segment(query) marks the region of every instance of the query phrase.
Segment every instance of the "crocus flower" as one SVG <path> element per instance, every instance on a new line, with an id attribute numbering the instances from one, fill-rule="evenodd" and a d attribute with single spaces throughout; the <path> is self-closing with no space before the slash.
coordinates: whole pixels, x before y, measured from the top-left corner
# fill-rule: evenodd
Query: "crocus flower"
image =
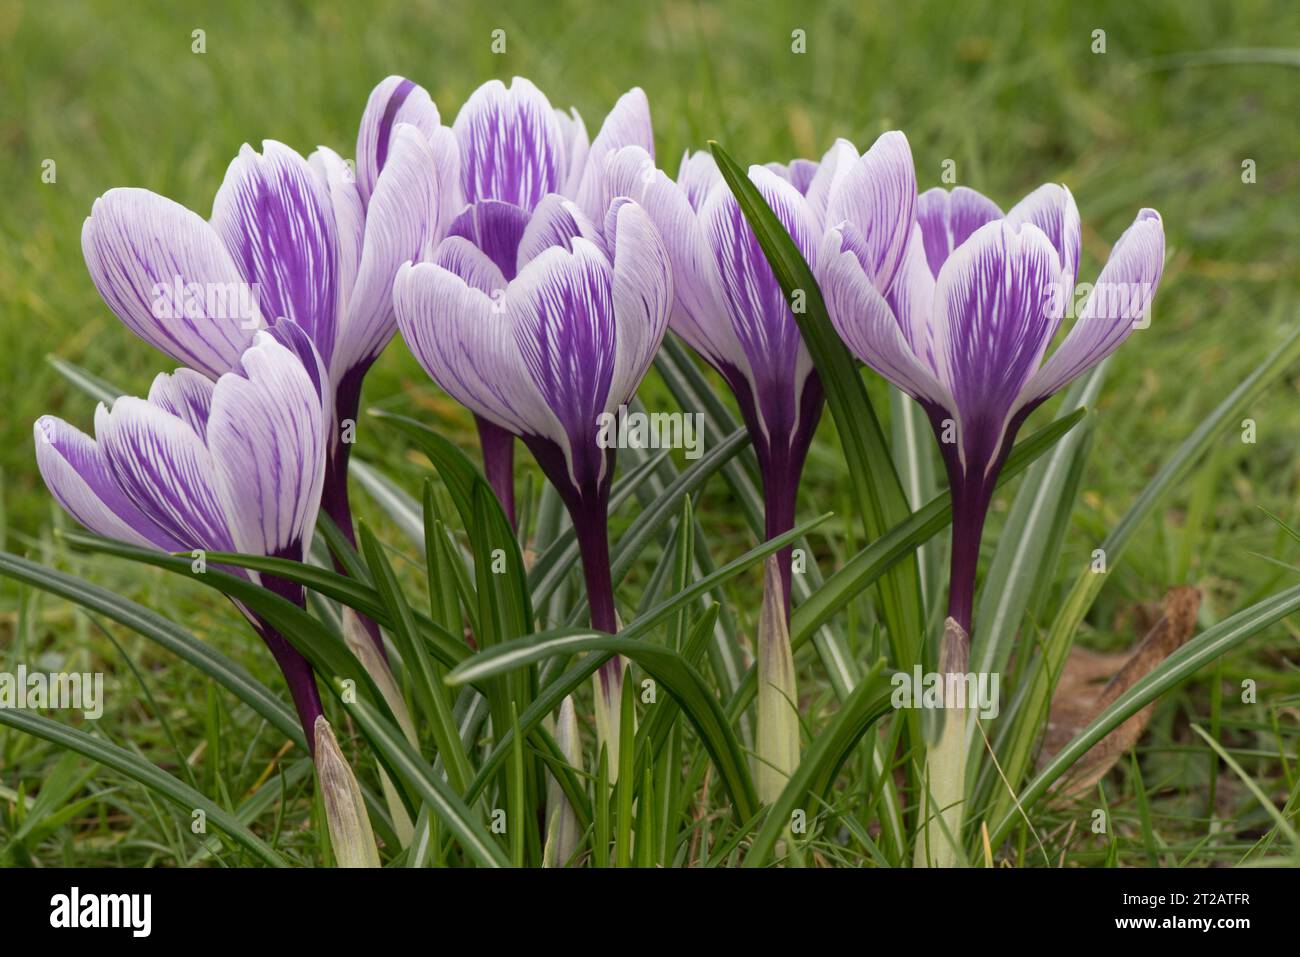
<path id="1" fill-rule="evenodd" d="M 635 88 L 619 99 L 593 142 L 588 143 L 586 127 L 576 109 L 567 113 L 554 109 L 544 94 L 528 80 L 516 76 L 508 87 L 496 79 L 481 85 L 462 106 L 451 128 L 459 154 L 459 203 L 450 219 L 446 235 L 461 237 L 487 257 L 505 282 L 514 280 L 522 268 L 542 248 L 575 233 L 595 235 L 608 205 L 601 177 L 602 163 L 591 162 L 616 148 L 635 143 L 653 151 L 649 109 L 644 92 Z M 476 414 L 485 474 L 513 524 L 515 517 L 513 478 L 514 436 L 489 418 Z M 391 77 L 372 96 L 368 116 L 384 103 L 384 113 L 415 118 L 430 98 L 408 80 Z M 572 199 L 579 214 L 561 200 Z M 398 107 L 389 105 L 401 97 Z"/>
<path id="2" fill-rule="evenodd" d="M 34 428 L 37 462 L 43 478 L 56 499 L 80 524 L 106 537 L 165 552 L 232 551 L 302 560 L 311 540 L 323 485 L 330 410 L 324 370 L 302 330 L 284 321 L 257 334 L 231 370 L 214 381 L 186 367 L 155 378 L 147 399 L 126 396 L 96 410 L 94 439 L 53 415 L 40 418 Z M 245 606 L 239 606 L 266 643 L 285 676 L 308 742 L 314 746 L 322 702 L 308 662 L 285 638 Z M 301 586 L 276 577 L 231 567 L 228 571 L 256 582 L 301 606 L 305 600 Z"/>
<path id="3" fill-rule="evenodd" d="M 769 539 L 793 528 L 798 485 L 805 459 L 824 404 L 823 388 L 788 301 L 739 205 L 708 154 L 685 155 L 676 183 L 656 169 L 649 154 L 633 145 L 605 156 L 605 188 L 611 196 L 629 196 L 641 203 L 662 234 L 672 262 L 677 295 L 670 327 L 714 367 L 734 392 L 757 456 L 765 494 L 765 533 Z M 811 266 L 816 267 L 826 227 L 850 218 L 861 225 L 854 237 L 873 266 L 869 280 L 882 296 L 892 288 L 914 219 L 915 181 L 908 143 L 901 133 L 886 133 L 862 156 L 847 141 L 838 141 L 819 164 L 799 159 L 787 166 L 751 167 L 748 175 Z M 793 679 L 769 673 L 769 667 L 787 660 L 788 649 L 759 647 L 759 684 L 779 689 L 786 700 L 784 708 L 761 709 L 757 743 L 758 763 L 780 773 L 760 776 L 773 784 L 761 798 L 775 800 L 781 779 L 791 773 L 789 740 L 798 741 L 797 715 L 792 706 Z M 779 554 L 780 604 L 788 618 L 791 575 L 789 547 Z M 770 627 L 759 629 L 759 643 L 788 640 L 788 632 Z"/>
<path id="4" fill-rule="evenodd" d="M 326 368 L 333 397 L 323 508 L 350 539 L 353 533 L 346 472 L 364 374 L 396 330 L 391 307 L 391 284 L 400 263 L 431 250 L 445 227 L 446 193 L 455 183 L 458 156 L 450 131 L 438 125 L 436 110 L 426 96 L 409 124 L 403 111 L 377 119 L 368 108 L 359 136 L 360 182 L 337 153 L 322 147 L 306 159 L 284 144 L 265 140 L 261 155 L 246 145 L 230 165 L 208 221 L 165 197 L 140 189 L 113 189 L 96 201 L 82 231 L 82 247 L 92 279 L 108 305 L 133 332 L 180 363 L 213 379 L 234 368 L 258 329 L 279 318 L 291 319 L 308 334 Z M 364 622 L 379 655 L 385 653 L 377 627 Z M 369 160 L 380 153 L 382 173 Z M 412 91 L 409 105 L 420 105 L 420 97 Z"/>
<path id="5" fill-rule="evenodd" d="M 650 364 L 665 331 L 672 298 L 672 282 L 667 251 L 643 209 L 627 199 L 611 204 L 600 235 L 574 203 L 555 197 L 546 242 L 521 241 L 517 276 L 508 282 L 493 259 L 462 235 L 446 238 L 432 262 L 403 266 L 394 284 L 394 304 L 402 336 L 423 367 L 441 387 L 478 416 L 524 441 L 568 508 L 580 545 L 592 626 L 612 634 L 618 630 L 608 555 L 607 509 L 617 450 L 598 444 L 599 421 L 631 398 Z M 619 658 L 604 664 L 596 677 L 598 731 L 615 761 L 622 676 Z"/>
<path id="6" fill-rule="evenodd" d="M 862 259 L 852 220 L 831 228 L 823 246 L 820 279 L 834 324 L 847 345 L 858 357 L 921 404 L 936 434 L 952 491 L 953 513 L 949 606 L 940 659 L 942 674 L 967 672 L 978 553 L 987 510 L 1001 468 L 1026 417 L 1052 394 L 1114 351 L 1148 311 L 1160 279 L 1164 255 L 1163 226 L 1158 212 L 1144 208 L 1117 242 L 1075 324 L 1054 353 L 1043 361 L 1074 295 L 1079 265 L 1080 223 L 1074 199 L 1065 187 L 1048 183 L 1031 193 L 1004 216 L 995 203 L 968 188 L 932 189 L 918 198 L 917 217 L 899 284 L 887 298 L 871 283 L 872 262 Z M 966 740 L 962 721 L 948 720 L 937 749 L 934 799 L 954 835 L 959 827 Z M 939 862 L 950 862 L 950 855 L 940 852 Z"/>

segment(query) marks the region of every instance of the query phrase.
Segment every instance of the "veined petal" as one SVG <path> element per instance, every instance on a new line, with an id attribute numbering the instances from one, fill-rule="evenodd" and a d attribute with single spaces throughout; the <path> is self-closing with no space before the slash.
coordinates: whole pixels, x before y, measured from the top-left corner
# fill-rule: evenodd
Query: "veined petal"
<path id="1" fill-rule="evenodd" d="M 34 430 L 37 464 L 46 485 L 65 510 L 84 526 L 97 534 L 144 547 L 151 547 L 166 551 L 179 551 L 183 546 L 141 511 L 119 487 L 112 475 L 102 451 L 94 440 L 62 420 L 52 416 L 43 416 L 35 423 Z"/>
<path id="2" fill-rule="evenodd" d="M 1021 404 L 1041 401 L 1113 352 L 1146 316 L 1161 279 L 1165 249 L 1163 225 L 1159 213 L 1152 209 L 1142 209 L 1117 242 L 1075 324 L 1059 347 L 1025 387 Z"/>
<path id="3" fill-rule="evenodd" d="M 471 411 L 516 434 L 538 432 L 553 436 L 562 434 L 535 386 L 520 356 L 504 299 L 494 300 L 453 273 L 431 262 L 403 266 L 394 284 L 394 305 L 401 335 L 426 372 L 446 392 Z M 440 249 L 449 248 L 464 240 L 448 239 Z"/>
<path id="4" fill-rule="evenodd" d="M 1064 185 L 1048 183 L 1039 187 L 1029 194 L 1008 212 L 1006 218 L 1014 227 L 1024 223 L 1031 223 L 1041 229 L 1049 238 L 1057 252 L 1065 278 L 1070 288 L 1064 291 L 1066 295 L 1072 295 L 1079 268 L 1081 227 L 1077 206 L 1071 192 Z"/>
<path id="5" fill-rule="evenodd" d="M 246 144 L 230 165 L 214 202 L 212 221 L 244 276 L 257 285 L 260 312 L 268 319 L 287 317 L 304 328 L 328 362 L 333 347 L 337 325 L 338 254 L 339 241 L 329 196 L 305 159 L 285 145 L 267 139 L 261 156 Z"/>
<path id="6" fill-rule="evenodd" d="M 686 189 L 655 168 L 649 155 L 639 147 L 627 147 L 610 156 L 607 171 L 610 194 L 629 197 L 637 202 L 655 226 L 667 250 L 671 264 L 675 303 L 670 318 L 670 327 L 715 367 L 728 366 L 742 371 L 748 368 L 746 356 L 728 315 L 717 267 Z M 725 192 L 726 188 L 710 155 L 698 152 L 688 164 L 684 160 L 682 180 L 689 182 L 694 178 L 714 180 Z M 695 187 L 706 189 L 701 181 Z"/>
<path id="7" fill-rule="evenodd" d="M 334 387 L 329 378 L 327 369 L 314 345 L 301 328 L 288 320 L 279 320 L 268 327 L 266 332 L 271 338 L 296 356 L 306 371 L 319 398 L 323 413 L 323 421 L 333 423 Z M 234 371 L 244 373 L 242 363 Z"/>
<path id="8" fill-rule="evenodd" d="M 338 240 L 336 310 L 337 316 L 345 315 L 358 270 L 365 229 L 365 208 L 352 170 L 338 154 L 326 147 L 319 147 L 307 159 L 323 188 L 333 213 Z"/>
<path id="9" fill-rule="evenodd" d="M 827 199 L 826 225 L 830 226 L 846 220 L 855 226 L 864 241 L 859 253 L 864 269 L 880 291 L 886 294 L 892 286 L 910 238 L 915 218 L 916 186 L 915 171 L 908 141 L 901 132 L 891 131 L 881 135 L 864 155 L 834 177 Z"/>
<path id="10" fill-rule="evenodd" d="M 819 167 L 817 162 L 804 159 L 794 159 L 788 165 L 776 162 L 765 164 L 767 168 L 791 184 L 802 194 L 806 196 Z"/>
<path id="11" fill-rule="evenodd" d="M 933 306 L 936 281 L 928 264 L 921 228 L 918 224 L 914 230 L 897 277 L 886 299 L 912 352 L 925 367 L 932 372 L 937 368 L 934 355 Z"/>
<path id="12" fill-rule="evenodd" d="M 327 442 L 319 391 L 297 355 L 263 331 L 242 358 L 242 372 L 223 375 L 215 385 L 208 431 L 217 496 L 226 515 L 236 549 L 242 552 L 299 558 L 308 550 L 318 511 L 324 475 Z"/>
<path id="13" fill-rule="evenodd" d="M 596 442 L 598 416 L 606 409 L 614 374 L 618 344 L 614 312 L 612 267 L 597 245 L 575 237 L 571 251 L 554 246 L 528 264 L 507 292 L 506 307 L 517 347 L 537 392 L 562 430 L 562 434 L 545 433 L 565 450 L 572 482 L 579 488 L 604 476 L 605 457 Z"/>
<path id="14" fill-rule="evenodd" d="M 676 182 L 681 189 L 692 210 L 699 211 L 710 193 L 716 187 L 725 185 L 720 171 L 712 155 L 706 151 L 691 152 L 687 150 L 682 157 Z M 651 160 L 651 168 L 653 168 L 653 161 L 647 152 L 646 158 Z"/>
<path id="15" fill-rule="evenodd" d="M 529 221 L 529 212 L 508 202 L 493 200 L 482 200 L 469 206 L 449 225 L 448 236 L 465 238 L 484 252 L 508 280 L 516 275 L 521 241 Z"/>
<path id="16" fill-rule="evenodd" d="M 331 380 L 338 383 L 350 369 L 369 364 L 395 333 L 392 304 L 392 282 L 399 268 L 404 262 L 422 260 L 439 238 L 437 216 L 439 200 L 434 154 L 428 139 L 418 129 L 401 123 L 395 130 L 388 160 L 378 180 L 367 211 L 365 237 L 356 286 L 328 368 Z"/>
<path id="17" fill-rule="evenodd" d="M 491 80 L 478 88 L 461 109 L 453 125 L 453 130 L 461 150 L 461 173 L 465 200 L 471 204 L 487 199 L 501 200 L 531 212 L 544 195 L 561 189 L 567 171 L 565 134 L 546 96 L 525 78 L 515 77 L 508 89 L 499 80 Z"/>
<path id="18" fill-rule="evenodd" d="M 730 190 L 714 190 L 699 215 L 706 239 L 716 262 L 728 315 L 743 351 L 755 391 L 757 406 L 765 430 L 773 437 L 792 433 L 798 421 L 798 396 L 811 365 L 797 325 L 785 295 L 745 217 Z M 804 198 L 790 184 L 761 166 L 750 167 L 749 176 L 815 272 L 820 236 L 814 218 Z"/>
<path id="19" fill-rule="evenodd" d="M 645 212 L 631 200 L 622 197 L 610 209 L 616 218 L 614 229 L 607 232 L 613 252 L 613 300 L 616 331 L 616 357 L 613 375 L 604 411 L 613 412 L 632 397 L 649 367 L 666 331 L 673 298 L 670 260 L 660 235 Z"/>
<path id="20" fill-rule="evenodd" d="M 922 193 L 917 200 L 916 215 L 924 243 L 925 257 L 932 276 L 937 277 L 940 269 L 952 251 L 966 241 L 970 234 L 986 223 L 1003 217 L 1002 211 L 994 202 L 976 191 L 963 186 L 958 186 L 949 191 L 937 186 Z"/>
<path id="21" fill-rule="evenodd" d="M 807 189 L 803 191 L 818 222 L 831 227 L 837 223 L 827 218 L 828 205 L 831 193 L 843 176 L 861 159 L 855 145 L 846 139 L 840 138 L 835 141 L 819 162 Z"/>
<path id="22" fill-rule="evenodd" d="M 654 154 L 653 132 L 648 101 L 643 90 L 637 86 L 621 96 L 606 118 L 599 132 L 590 145 L 576 198 L 579 206 L 593 222 L 602 222 L 610 199 L 603 181 L 606 173 L 606 161 L 610 153 L 627 146 L 640 146 L 653 160 Z"/>
<path id="23" fill-rule="evenodd" d="M 469 240 L 460 236 L 450 236 L 439 244 L 432 261 L 461 279 L 469 286 L 482 292 L 494 301 L 503 296 L 508 284 L 501 271 L 487 255 Z"/>
<path id="24" fill-rule="evenodd" d="M 576 237 L 582 237 L 598 244 L 602 242 L 599 231 L 594 223 L 585 215 L 576 203 L 558 194 L 548 194 L 537 206 L 527 224 L 518 246 L 516 272 L 551 246 L 571 247 L 571 240 Z"/>
<path id="25" fill-rule="evenodd" d="M 82 231 L 82 250 L 92 279 L 108 306 L 137 335 L 178 362 L 215 377 L 233 366 L 262 320 L 255 295 L 215 230 L 201 217 L 169 199 L 142 189 L 113 189 L 96 201 Z"/>
<path id="26" fill-rule="evenodd" d="M 207 424 L 210 412 L 214 381 L 193 370 L 181 368 L 172 373 L 159 373 L 153 381 L 148 396 L 148 401 L 188 424 L 205 443 Z"/>
<path id="27" fill-rule="evenodd" d="M 363 204 L 368 202 L 380 174 L 387 161 L 391 146 L 391 137 L 398 124 L 405 123 L 416 127 L 429 138 L 441 124 L 438 110 L 426 91 L 409 79 L 394 75 L 386 78 L 377 85 L 369 96 L 359 128 L 356 153 L 358 191 Z"/>
<path id="28" fill-rule="evenodd" d="M 213 480 L 214 466 L 207 446 L 190 425 L 160 407 L 137 397 L 117 398 L 110 413 L 101 403 L 95 414 L 95 434 L 117 485 L 148 517 L 180 543 L 182 549 L 233 550 L 234 542 Z"/>
<path id="29" fill-rule="evenodd" d="M 1061 303 L 1051 293 L 1062 272 L 1056 250 L 1044 232 L 1028 222 L 1018 229 L 1003 219 L 983 226 L 949 257 L 938 277 L 935 293 L 935 334 L 939 379 L 951 392 L 957 412 L 961 459 L 966 469 L 984 471 L 992 465 L 1005 433 L 1006 423 L 1024 386 L 1037 369 L 1061 316 Z"/>
<path id="30" fill-rule="evenodd" d="M 848 348 L 862 361 L 892 383 L 923 403 L 946 408 L 951 405 L 951 398 L 932 372 L 915 354 L 889 305 L 867 276 L 857 256 L 844 247 L 838 229 L 827 232 L 822 252 L 822 269 L 819 280 L 833 324 Z"/>
<path id="31" fill-rule="evenodd" d="M 572 108 L 567 112 L 557 109 L 555 113 L 562 132 L 565 149 L 565 175 L 561 192 L 566 196 L 571 197 L 576 195 L 585 169 L 590 143 L 585 123 L 577 110 Z"/>

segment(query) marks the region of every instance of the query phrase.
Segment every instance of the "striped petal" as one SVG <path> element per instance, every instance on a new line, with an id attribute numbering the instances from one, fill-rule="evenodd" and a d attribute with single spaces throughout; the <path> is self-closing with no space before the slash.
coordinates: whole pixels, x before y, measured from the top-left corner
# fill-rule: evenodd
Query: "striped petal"
<path id="1" fill-rule="evenodd" d="M 880 136 L 869 150 L 858 160 L 838 170 L 828 193 L 825 223 L 830 227 L 846 220 L 854 226 L 863 239 L 858 253 L 864 269 L 882 293 L 887 293 L 892 286 L 910 239 L 915 217 L 916 188 L 915 171 L 908 141 L 900 131 L 890 131 Z"/>
<path id="2" fill-rule="evenodd" d="M 153 381 L 148 396 L 148 401 L 189 425 L 205 444 L 213 390 L 213 380 L 192 370 L 181 368 L 172 373 L 159 373 Z"/>
<path id="3" fill-rule="evenodd" d="M 585 123 L 576 109 L 570 109 L 567 113 L 558 109 L 554 113 L 561 129 L 565 150 L 565 176 L 561 192 L 566 196 L 576 196 L 586 164 L 590 143 Z"/>
<path id="4" fill-rule="evenodd" d="M 940 269 L 952 251 L 966 241 L 974 231 L 988 222 L 1002 218 L 1002 211 L 995 203 L 976 191 L 959 185 L 950 191 L 937 187 L 926 191 L 918 197 L 916 215 L 924 244 L 925 256 L 931 275 L 937 277 Z"/>
<path id="5" fill-rule="evenodd" d="M 921 228 L 918 224 L 913 229 L 913 234 L 898 275 L 886 299 L 914 355 L 932 372 L 937 368 L 934 353 L 933 304 L 936 281 L 929 268 Z"/>
<path id="6" fill-rule="evenodd" d="M 836 225 L 836 221 L 827 219 L 828 206 L 831 193 L 841 179 L 861 159 L 857 149 L 850 141 L 840 138 L 835 141 L 822 157 L 804 194 L 817 220 L 829 227 Z"/>
<path id="7" fill-rule="evenodd" d="M 563 186 L 567 167 L 565 130 L 561 126 L 545 95 L 526 79 L 515 77 L 508 89 L 498 80 L 489 81 L 478 88 L 461 109 L 453 125 L 453 130 L 461 151 L 461 174 L 465 201 L 472 204 L 486 199 L 502 200 L 531 212 L 547 193 L 556 192 Z"/>
<path id="8" fill-rule="evenodd" d="M 114 402 L 111 412 L 101 404 L 95 412 L 95 434 L 117 485 L 149 518 L 180 543 L 183 549 L 231 550 L 235 545 L 213 480 L 214 466 L 208 447 L 190 425 L 159 406 L 135 397 L 121 397 Z"/>
<path id="9" fill-rule="evenodd" d="M 1051 395 L 1071 380 L 1112 353 L 1146 317 L 1162 275 L 1165 247 L 1163 225 L 1159 213 L 1152 209 L 1143 209 L 1117 242 L 1075 324 L 1061 344 L 1025 388 L 1021 404 L 1036 403 Z"/>
<path id="10" fill-rule="evenodd" d="M 827 232 L 822 253 L 822 270 L 819 281 L 833 325 L 848 348 L 862 361 L 892 383 L 923 403 L 944 408 L 951 406 L 951 398 L 930 369 L 915 354 L 890 306 L 867 276 L 858 257 L 845 245 L 839 228 Z"/>
<path id="11" fill-rule="evenodd" d="M 49 490 L 67 512 L 81 524 L 97 534 L 143 547 L 151 547 L 170 552 L 181 550 L 182 545 L 142 512 L 119 487 L 98 444 L 91 438 L 62 420 L 52 416 L 44 416 L 35 423 L 34 432 L 38 468 Z"/>
<path id="12" fill-rule="evenodd" d="M 368 202 L 391 150 L 392 136 L 398 124 L 411 124 L 430 138 L 440 126 L 440 117 L 437 108 L 425 90 L 411 80 L 398 76 L 389 76 L 378 84 L 370 95 L 363 113 L 356 146 L 357 184 L 359 195 L 363 205 Z"/>
<path id="13" fill-rule="evenodd" d="M 706 241 L 716 261 L 727 312 L 741 345 L 756 394 L 757 408 L 765 431 L 771 436 L 792 434 L 798 420 L 798 396 L 812 364 L 786 297 L 730 189 L 713 191 L 700 215 Z M 806 259 L 816 271 L 818 234 L 815 221 L 804 198 L 790 184 L 763 167 L 754 166 L 748 174 Z"/>
<path id="14" fill-rule="evenodd" d="M 616 351 L 614 371 L 604 411 L 613 412 L 632 397 L 649 367 L 666 331 L 673 298 L 671 265 L 668 254 L 659 234 L 644 211 L 632 201 L 624 198 L 617 201 L 611 211 L 615 225 L 607 233 L 613 253 L 613 299 L 616 330 Z"/>
<path id="15" fill-rule="evenodd" d="M 719 169 L 712 155 L 707 150 L 693 153 L 686 151 L 681 161 L 676 182 L 681 188 L 691 208 L 696 211 L 701 209 L 706 199 L 715 187 L 725 185 Z"/>
<path id="16" fill-rule="evenodd" d="M 528 374 L 518 350 L 503 298 L 496 301 L 458 276 L 432 262 L 402 266 L 394 285 L 394 305 L 401 335 L 423 368 L 441 388 L 472 412 L 516 434 L 542 433 L 553 435 L 561 433 L 557 422 L 547 416 L 547 407 Z M 465 241 L 449 238 L 438 251 L 441 258 L 443 250 Z"/>
<path id="17" fill-rule="evenodd" d="M 494 301 L 503 296 L 508 284 L 500 269 L 481 249 L 463 237 L 452 235 L 439 244 L 432 261 L 461 279 L 469 286 L 482 292 Z"/>
<path id="18" fill-rule="evenodd" d="M 548 194 L 538 205 L 528 222 L 518 246 L 516 272 L 551 246 L 570 248 L 572 239 L 582 237 L 598 244 L 602 242 L 598 228 L 582 211 L 576 203 L 558 194 Z"/>
<path id="19" fill-rule="evenodd" d="M 648 101 L 642 88 L 633 88 L 619 98 L 590 146 L 585 163 L 585 167 L 576 196 L 578 205 L 593 223 L 603 221 L 609 199 L 604 181 L 608 155 L 624 147 L 639 146 L 653 159 L 654 155 L 653 131 Z"/>
<path id="20" fill-rule="evenodd" d="M 325 147 L 320 147 L 308 157 L 308 161 L 324 191 L 333 213 L 338 240 L 336 310 L 337 315 L 345 315 L 358 271 L 365 230 L 365 208 L 352 170 L 339 154 Z"/>
<path id="21" fill-rule="evenodd" d="M 935 333 L 939 379 L 952 394 L 957 414 L 961 458 L 968 473 L 982 474 L 993 465 L 1004 436 L 1007 422 L 1023 387 L 1037 369 L 1061 316 L 1060 303 L 1050 294 L 1061 273 L 1057 252 L 1045 233 L 1031 223 L 1016 228 L 1003 219 L 981 227 L 949 257 L 938 276 L 935 293 Z"/>
<path id="22" fill-rule="evenodd" d="M 617 340 L 613 298 L 612 266 L 597 245 L 577 237 L 572 242 L 572 251 L 555 246 L 528 264 L 507 292 L 506 305 L 516 344 L 532 382 L 561 431 L 544 433 L 565 451 L 571 480 L 578 489 L 600 480 L 604 476 L 605 458 L 596 443 L 597 417 L 606 409 L 615 372 Z"/>
<path id="23" fill-rule="evenodd" d="M 402 263 L 423 259 L 439 239 L 438 212 L 440 200 L 434 148 L 417 128 L 403 124 L 395 130 L 388 160 L 379 178 L 368 207 L 363 248 L 356 282 L 336 346 L 328 364 L 331 381 L 341 382 L 348 371 L 369 365 L 396 332 L 392 304 L 392 283 Z"/>
<path id="24" fill-rule="evenodd" d="M 275 340 L 271 334 L 262 331 L 242 357 L 242 372 L 223 375 L 215 385 L 207 431 L 217 497 L 229 523 L 235 547 L 244 552 L 300 558 L 308 549 L 318 510 L 324 476 L 327 440 L 320 393 L 298 355 Z"/>
<path id="25" fill-rule="evenodd" d="M 338 253 L 339 243 L 330 197 L 307 161 L 286 145 L 267 139 L 261 156 L 246 144 L 229 167 L 214 202 L 212 222 L 245 277 L 257 285 L 260 312 L 268 319 L 287 317 L 305 329 L 328 362 L 333 347 L 337 324 Z"/>
<path id="26" fill-rule="evenodd" d="M 110 309 L 138 336 L 178 362 L 215 377 L 233 366 L 263 320 L 253 291 L 215 230 L 201 217 L 169 199 L 142 189 L 113 189 L 96 201 L 82 231 L 82 249 L 91 278 Z"/>
<path id="27" fill-rule="evenodd" d="M 1072 294 L 1079 267 L 1081 230 L 1079 213 L 1073 196 L 1065 186 L 1057 184 L 1044 184 L 1029 194 L 1008 212 L 1006 218 L 1014 226 L 1031 223 L 1043 231 L 1056 249 L 1068 287 L 1066 294 Z"/>
<path id="28" fill-rule="evenodd" d="M 530 217 L 527 211 L 511 203 L 494 200 L 482 200 L 467 207 L 451 224 L 448 230 L 448 236 L 463 237 L 483 251 L 509 281 L 515 276 L 522 238 Z"/>

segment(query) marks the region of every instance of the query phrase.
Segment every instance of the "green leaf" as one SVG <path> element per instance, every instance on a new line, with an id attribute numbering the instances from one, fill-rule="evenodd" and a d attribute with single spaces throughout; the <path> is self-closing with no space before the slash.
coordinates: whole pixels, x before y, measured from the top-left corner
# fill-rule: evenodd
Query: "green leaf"
<path id="1" fill-rule="evenodd" d="M 126 749 L 34 713 L 12 709 L 0 709 L 0 723 L 48 741 L 59 747 L 74 751 L 143 785 L 151 791 L 189 813 L 196 809 L 204 812 L 208 820 L 237 844 L 271 867 L 285 867 L 290 865 L 280 854 L 254 834 L 233 815 L 198 791 Z"/>

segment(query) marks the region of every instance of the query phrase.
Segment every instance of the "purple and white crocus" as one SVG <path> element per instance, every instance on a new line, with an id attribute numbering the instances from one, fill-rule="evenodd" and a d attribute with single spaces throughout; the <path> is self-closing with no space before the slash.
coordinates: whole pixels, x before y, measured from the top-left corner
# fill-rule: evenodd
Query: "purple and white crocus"
<path id="1" fill-rule="evenodd" d="M 600 175 L 603 164 L 593 161 L 618 147 L 636 143 L 653 150 L 649 108 L 643 91 L 634 88 L 619 99 L 592 143 L 579 113 L 555 110 L 542 92 L 527 79 L 515 77 L 508 87 L 496 79 L 483 84 L 465 101 L 451 128 L 458 154 L 459 178 L 455 209 L 448 212 L 447 236 L 460 238 L 489 261 L 506 284 L 513 281 L 538 251 L 575 235 L 598 236 L 608 204 Z M 512 523 L 516 520 L 513 475 L 514 434 L 476 412 L 485 474 Z M 390 76 L 372 95 L 368 115 L 382 102 L 385 114 L 429 127 L 419 116 L 420 109 L 432 109 L 428 96 L 408 80 Z M 362 166 L 363 184 L 369 172 Z"/>
<path id="2" fill-rule="evenodd" d="M 331 400 L 323 368 L 302 331 L 289 322 L 258 332 L 230 370 L 215 381 L 187 367 L 156 377 L 146 399 L 125 396 L 95 410 L 94 439 L 58 417 L 44 416 L 34 426 L 37 463 L 45 483 L 64 509 L 89 530 L 113 539 L 166 552 L 231 551 L 301 560 L 310 545 L 324 481 Z M 322 703 L 310 664 L 284 637 L 244 605 L 240 609 L 266 643 L 285 676 L 309 745 L 314 749 Z M 293 582 L 236 568 L 225 568 L 303 606 L 304 590 Z"/>
<path id="3" fill-rule="evenodd" d="M 799 305 L 787 299 L 739 205 L 708 153 L 684 156 L 676 182 L 655 168 L 652 156 L 632 145 L 605 156 L 604 186 L 609 196 L 630 196 L 642 205 L 664 238 L 672 262 L 676 296 L 670 327 L 718 371 L 735 395 L 756 452 L 764 489 L 766 537 L 773 538 L 793 528 L 797 493 L 806 456 L 825 401 L 822 385 L 791 308 Z M 869 281 L 882 297 L 893 288 L 913 224 L 916 189 L 910 150 L 901 132 L 884 133 L 864 155 L 842 139 L 817 163 L 799 159 L 787 166 L 751 167 L 749 176 L 807 261 L 816 268 L 827 227 L 852 219 L 855 245 L 870 268 Z M 779 587 L 780 595 L 766 594 L 758 641 L 759 722 L 757 744 L 757 776 L 762 800 L 775 800 L 798 759 L 797 693 L 787 627 L 790 603 L 791 548 L 785 548 L 767 579 L 766 591 Z"/>
<path id="4" fill-rule="evenodd" d="M 533 222 L 545 224 L 545 233 L 530 228 L 520 242 L 516 277 L 508 282 L 493 259 L 463 236 L 451 236 L 441 243 L 433 262 L 403 266 L 394 285 L 394 303 L 401 335 L 432 379 L 478 417 L 523 440 L 564 501 L 576 531 L 584 570 L 592 627 L 611 633 L 618 631 L 608 552 L 607 510 L 617 451 L 598 444 L 599 422 L 631 399 L 647 370 L 665 332 L 672 299 L 672 280 L 668 253 L 644 210 L 628 199 L 613 202 L 598 233 L 574 203 L 552 194 L 539 202 L 551 212 L 535 214 Z M 621 661 L 614 657 L 596 675 L 598 732 L 614 765 L 622 682 Z"/>
<path id="5" fill-rule="evenodd" d="M 860 260 L 851 222 L 830 229 L 823 248 L 819 278 L 833 322 L 851 352 L 921 404 L 937 436 L 952 494 L 953 514 L 948 614 L 938 660 L 941 674 L 964 674 L 968 669 L 978 554 L 987 512 L 1000 470 L 1026 417 L 1052 394 L 1112 353 L 1146 318 L 1161 276 L 1164 257 L 1163 225 L 1158 212 L 1144 208 L 1120 237 L 1070 332 L 1050 357 L 1046 354 L 1075 295 L 1080 254 L 1080 219 L 1074 199 L 1066 187 L 1049 183 L 1034 191 L 1004 215 L 995 203 L 969 188 L 933 189 L 920 196 L 901 280 L 887 297 L 872 284 L 870 265 Z M 916 851 L 917 864 L 953 865 L 959 858 L 969 713 L 955 700 L 940 737 L 927 754 L 929 794 Z"/>
<path id="6" fill-rule="evenodd" d="M 284 317 L 305 330 L 324 364 L 333 398 L 322 508 L 350 539 L 354 535 L 346 473 L 364 374 L 396 331 L 391 305 L 391 283 L 401 263 L 425 255 L 443 234 L 459 161 L 450 131 L 438 125 L 436 110 L 426 95 L 411 124 L 402 110 L 377 114 L 373 101 L 360 126 L 358 176 L 337 153 L 322 147 L 306 159 L 281 142 L 265 141 L 260 155 L 247 145 L 229 166 L 209 221 L 167 198 L 143 189 L 112 189 L 96 201 L 83 228 L 82 247 L 91 276 L 104 300 L 129 329 L 176 361 L 214 380 L 235 367 L 258 329 Z M 380 656 L 385 652 L 377 628 L 365 623 Z M 420 104 L 420 94 L 411 90 L 409 103 Z"/>

